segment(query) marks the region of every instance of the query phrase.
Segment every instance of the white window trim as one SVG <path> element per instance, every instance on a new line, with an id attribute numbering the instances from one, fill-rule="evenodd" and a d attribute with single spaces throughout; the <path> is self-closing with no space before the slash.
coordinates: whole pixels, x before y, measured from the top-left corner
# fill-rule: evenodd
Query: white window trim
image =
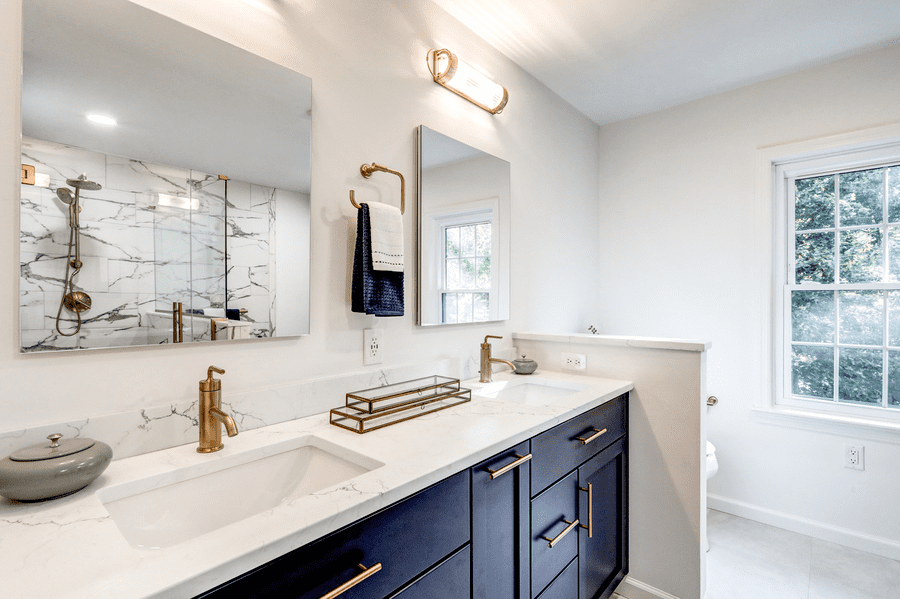
<path id="1" fill-rule="evenodd" d="M 786 401 L 783 391 L 785 387 L 783 365 L 784 351 L 784 309 L 789 307 L 782 292 L 787 276 L 787 209 L 788 193 L 785 176 L 814 173 L 818 170 L 836 170 L 871 164 L 875 160 L 890 162 L 900 159 L 900 123 L 828 137 L 760 149 L 757 154 L 757 170 L 756 187 L 757 203 L 756 234 L 757 296 L 756 317 L 761 329 L 756 341 L 756 355 L 761 362 L 752 364 L 761 374 L 755 394 L 757 399 L 754 411 L 760 419 L 772 423 L 832 432 L 874 435 L 887 441 L 900 442 L 900 419 L 885 418 L 885 412 L 900 412 L 877 407 L 851 406 L 852 410 L 845 411 L 841 404 L 817 401 Z"/>
<path id="2" fill-rule="evenodd" d="M 422 295 L 431 300 L 422 304 L 423 316 L 433 322 L 442 322 L 442 294 L 447 291 L 444 286 L 444 264 L 443 231 L 447 227 L 477 222 L 490 222 L 492 231 L 491 242 L 491 289 L 471 291 L 489 293 L 489 317 L 487 322 L 499 320 L 500 283 L 499 276 L 500 243 L 499 218 L 499 197 L 454 204 L 426 212 L 423 216 L 422 222 L 424 229 L 422 237 L 424 243 L 430 246 L 428 254 L 433 258 L 427 263 L 423 263 L 422 285 L 428 290 Z M 468 291 L 460 289 L 455 291 Z"/>

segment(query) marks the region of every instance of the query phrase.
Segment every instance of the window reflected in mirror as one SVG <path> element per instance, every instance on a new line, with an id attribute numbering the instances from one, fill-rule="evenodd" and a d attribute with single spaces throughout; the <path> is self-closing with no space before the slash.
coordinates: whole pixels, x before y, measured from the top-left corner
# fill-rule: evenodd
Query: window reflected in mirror
<path id="1" fill-rule="evenodd" d="M 419 232 L 420 236 L 419 325 L 456 324 L 504 320 L 509 317 L 509 164 L 503 160 L 424 127 L 419 127 Z"/>

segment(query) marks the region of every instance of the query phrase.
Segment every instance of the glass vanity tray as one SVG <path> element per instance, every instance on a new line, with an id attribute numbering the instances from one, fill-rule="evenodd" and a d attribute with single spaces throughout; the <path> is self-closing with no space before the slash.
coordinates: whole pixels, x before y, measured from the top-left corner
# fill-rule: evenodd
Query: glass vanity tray
<path id="1" fill-rule="evenodd" d="M 375 413 L 367 413 L 359 410 L 354 406 L 341 406 L 330 411 L 330 424 L 362 434 L 414 418 L 459 405 L 471 401 L 471 390 L 464 388 L 457 389 L 411 403 L 395 404 L 395 407 L 381 410 Z"/>
<path id="2" fill-rule="evenodd" d="M 367 414 L 374 414 L 391 410 L 404 406 L 411 406 L 437 399 L 452 393 L 460 391 L 460 383 L 459 379 L 435 375 L 425 377 L 365 390 L 346 393 L 345 406 Z"/>

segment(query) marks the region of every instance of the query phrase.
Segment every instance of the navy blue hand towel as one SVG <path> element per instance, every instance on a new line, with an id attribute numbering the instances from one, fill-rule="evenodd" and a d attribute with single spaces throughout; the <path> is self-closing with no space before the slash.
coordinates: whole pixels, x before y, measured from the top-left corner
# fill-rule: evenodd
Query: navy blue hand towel
<path id="1" fill-rule="evenodd" d="M 383 317 L 404 315 L 403 284 L 403 272 L 383 271 L 372 270 L 371 231 L 368 204 L 362 203 L 358 211 L 357 234 L 354 258 L 351 292 L 351 308 L 353 312 L 365 313 Z"/>

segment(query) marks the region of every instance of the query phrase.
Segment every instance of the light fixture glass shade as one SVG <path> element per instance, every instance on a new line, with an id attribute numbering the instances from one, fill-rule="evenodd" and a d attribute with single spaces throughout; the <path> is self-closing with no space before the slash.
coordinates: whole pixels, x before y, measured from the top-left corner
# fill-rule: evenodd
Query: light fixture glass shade
<path id="1" fill-rule="evenodd" d="M 434 81 L 464 98 L 483 109 L 494 114 L 499 114 L 504 108 L 508 101 L 508 91 L 501 85 L 494 82 L 467 64 L 459 60 L 457 56 L 446 49 L 435 50 L 431 49 L 427 57 L 427 63 Z"/>
<path id="2" fill-rule="evenodd" d="M 151 207 L 169 207 L 184 210 L 198 211 L 200 207 L 200 203 L 198 198 L 192 198 L 158 193 L 151 196 Z"/>

